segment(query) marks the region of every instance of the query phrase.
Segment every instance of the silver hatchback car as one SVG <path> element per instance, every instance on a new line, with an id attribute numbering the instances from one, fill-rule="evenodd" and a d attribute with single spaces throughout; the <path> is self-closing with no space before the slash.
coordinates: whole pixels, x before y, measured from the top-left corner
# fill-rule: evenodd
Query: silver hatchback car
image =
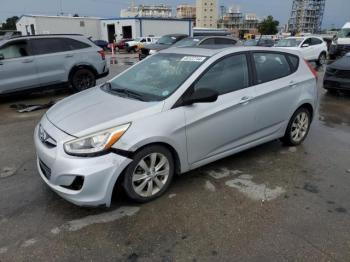
<path id="1" fill-rule="evenodd" d="M 298 145 L 306 138 L 316 108 L 318 95 L 316 82 L 317 74 L 296 52 L 283 50 L 254 47 L 231 47 L 222 49 L 186 48 L 171 48 L 149 57 L 111 80 L 102 85 L 67 98 L 58 103 L 45 114 L 36 128 L 34 136 L 37 153 L 37 165 L 42 179 L 61 196 L 69 201 L 81 206 L 110 206 L 113 189 L 117 184 L 121 184 L 130 198 L 139 202 L 150 201 L 162 195 L 168 188 L 175 174 L 183 173 L 222 158 L 269 141 L 280 138 L 288 145 Z"/>

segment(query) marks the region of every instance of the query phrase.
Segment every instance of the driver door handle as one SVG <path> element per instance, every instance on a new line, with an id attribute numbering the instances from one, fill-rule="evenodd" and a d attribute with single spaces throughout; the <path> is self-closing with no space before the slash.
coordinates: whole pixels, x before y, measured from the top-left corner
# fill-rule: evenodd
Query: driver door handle
<path id="1" fill-rule="evenodd" d="M 239 103 L 240 104 L 246 104 L 252 99 L 254 98 L 250 96 L 245 96 L 243 97 L 242 97 Z"/>
<path id="2" fill-rule="evenodd" d="M 34 61 L 34 59 L 25 59 L 25 61 L 24 59 L 22 63 L 30 63 Z"/>

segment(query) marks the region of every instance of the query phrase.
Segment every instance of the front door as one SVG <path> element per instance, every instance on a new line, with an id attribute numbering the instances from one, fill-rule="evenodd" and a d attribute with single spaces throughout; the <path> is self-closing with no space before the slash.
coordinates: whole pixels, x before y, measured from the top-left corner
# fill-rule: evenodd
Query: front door
<path id="1" fill-rule="evenodd" d="M 313 47 L 311 42 L 311 38 L 308 38 L 302 43 L 301 48 L 301 52 L 303 56 L 306 60 L 310 60 L 314 59 L 313 55 L 314 51 L 313 52 L 314 48 L 315 47 Z M 303 47 L 303 45 L 306 45 L 304 44 L 308 45 L 307 47 Z"/>
<path id="2" fill-rule="evenodd" d="M 39 86 L 39 82 L 37 73 L 36 58 L 30 52 L 27 40 L 15 40 L 6 44 L 0 48 L 0 54 L 3 58 L 0 62 L 0 94 Z"/>
<path id="3" fill-rule="evenodd" d="M 193 86 L 194 89 L 205 88 L 213 89 L 219 92 L 220 95 L 217 101 L 212 103 L 195 104 L 184 108 L 185 112 L 188 158 L 189 164 L 194 165 L 200 161 L 226 152 L 234 148 L 249 142 L 249 137 L 254 129 L 254 118 L 255 110 L 253 105 L 250 101 L 254 95 L 254 87 L 250 87 L 250 79 L 246 54 L 242 54 L 232 55 L 220 60 L 209 69 Z"/>

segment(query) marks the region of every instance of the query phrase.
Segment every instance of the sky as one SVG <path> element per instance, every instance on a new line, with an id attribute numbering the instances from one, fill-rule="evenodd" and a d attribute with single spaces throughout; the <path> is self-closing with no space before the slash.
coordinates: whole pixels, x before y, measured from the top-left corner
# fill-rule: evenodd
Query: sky
<path id="1" fill-rule="evenodd" d="M 56 15 L 62 11 L 66 14 L 73 14 L 77 13 L 83 16 L 114 17 L 118 17 L 120 13 L 120 9 L 127 8 L 130 4 L 131 0 L 0 0 L 0 21 L 4 21 L 7 17 L 15 15 L 19 16 L 23 14 L 39 14 Z M 231 6 L 232 5 L 240 5 L 242 12 L 252 12 L 263 18 L 271 14 L 275 19 L 279 20 L 281 25 L 286 24 L 289 17 L 292 4 L 292 0 L 219 0 L 219 5 Z M 341 27 L 345 22 L 350 21 L 350 0 L 326 0 L 326 10 L 323 22 L 323 28 Z M 135 0 L 136 4 L 157 4 L 162 3 L 170 5 L 174 8 L 179 4 L 185 3 L 194 4 L 196 0 Z"/>

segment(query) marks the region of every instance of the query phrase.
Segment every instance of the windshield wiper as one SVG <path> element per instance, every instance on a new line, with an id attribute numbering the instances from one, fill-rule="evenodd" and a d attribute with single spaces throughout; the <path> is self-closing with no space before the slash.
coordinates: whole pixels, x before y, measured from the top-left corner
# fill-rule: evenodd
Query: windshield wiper
<path id="1" fill-rule="evenodd" d="M 109 88 L 107 89 L 111 92 L 113 92 L 126 95 L 127 96 L 136 99 L 140 101 L 146 101 L 143 96 L 139 93 L 128 89 L 122 88 L 113 88 L 110 82 L 107 82 L 103 85 Z"/>

